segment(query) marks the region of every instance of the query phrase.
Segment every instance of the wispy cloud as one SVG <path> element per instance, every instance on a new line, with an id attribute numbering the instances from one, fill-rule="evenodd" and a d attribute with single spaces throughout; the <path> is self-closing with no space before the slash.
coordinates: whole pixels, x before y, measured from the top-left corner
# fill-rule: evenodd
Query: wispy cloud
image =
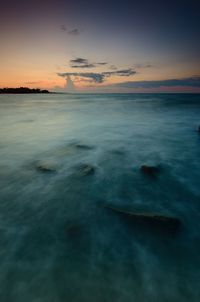
<path id="1" fill-rule="evenodd" d="M 134 68 L 139 69 L 146 68 L 150 68 L 154 67 L 154 65 L 149 63 L 137 63 L 139 64 L 135 64 L 134 67 Z"/>
<path id="2" fill-rule="evenodd" d="M 56 75 L 66 78 L 68 76 L 75 76 L 91 79 L 94 81 L 92 82 L 99 83 L 103 83 L 104 81 L 105 76 L 103 74 L 99 73 L 87 73 L 85 72 L 81 73 L 71 72 L 73 73 L 67 72 L 63 72 L 65 73 L 59 73 Z"/>
<path id="3" fill-rule="evenodd" d="M 113 71 L 104 72 L 104 75 L 107 76 L 115 75 L 118 76 L 128 76 L 135 75 L 137 73 L 136 70 L 135 70 L 131 68 L 127 69 L 125 69 Z"/>
<path id="4" fill-rule="evenodd" d="M 71 60 L 70 59 L 71 68 L 93 68 L 97 66 L 95 65 L 94 64 L 89 62 L 87 59 L 79 57 L 76 58 Z"/>
<path id="5" fill-rule="evenodd" d="M 88 64 L 88 60 L 84 58 L 78 57 L 74 59 L 73 59 L 70 60 L 70 64 L 71 63 L 75 64 L 73 63 L 80 64 Z"/>
<path id="6" fill-rule="evenodd" d="M 65 24 L 61 24 L 60 27 L 61 32 L 64 32 L 65 34 L 65 32 L 70 35 L 75 36 L 77 36 L 81 34 L 81 30 L 80 30 L 77 28 L 72 29 L 68 30 L 66 25 Z"/>
<path id="7" fill-rule="evenodd" d="M 123 88 L 150 88 L 171 87 L 196 87 L 200 88 L 200 76 L 193 76 L 195 77 L 191 77 L 179 79 L 171 79 L 152 81 L 132 81 L 124 82 L 113 85 L 113 86 Z"/>
<path id="8" fill-rule="evenodd" d="M 62 32 L 66 32 L 67 30 L 66 26 L 63 24 L 59 26 L 61 27 L 60 28 Z"/>
<path id="9" fill-rule="evenodd" d="M 77 76 L 85 78 L 91 79 L 96 83 L 103 83 L 106 79 L 107 78 L 114 75 L 117 76 L 122 76 L 120 77 L 126 76 L 128 77 L 132 75 L 136 74 L 136 71 L 132 69 L 123 69 L 125 70 L 109 71 L 108 71 L 100 73 L 95 73 L 79 72 L 81 73 L 75 72 L 71 72 L 57 73 L 57 75 L 62 77 L 73 76 Z M 76 59 L 80 59 L 82 58 L 78 58 Z"/>
<path id="10" fill-rule="evenodd" d="M 108 63 L 106 62 L 94 62 L 96 63 L 89 62 L 89 60 L 84 58 L 78 57 L 77 58 L 70 60 L 71 67 L 74 68 L 94 68 L 98 66 L 99 65 L 105 65 Z"/>
<path id="11" fill-rule="evenodd" d="M 97 67 L 93 64 L 84 64 L 80 65 L 71 65 L 72 68 L 92 68 Z"/>
<path id="12" fill-rule="evenodd" d="M 75 28 L 76 29 L 69 30 L 68 33 L 69 35 L 76 36 L 80 35 L 81 31 L 79 29 Z"/>
<path id="13" fill-rule="evenodd" d="M 117 70 L 117 67 L 114 65 L 110 65 L 110 69 L 113 70 Z"/>
<path id="14" fill-rule="evenodd" d="M 24 84 L 33 85 L 42 84 L 45 82 L 43 81 L 26 81 L 28 82 L 24 82 Z"/>
<path id="15" fill-rule="evenodd" d="M 107 65 L 109 63 L 105 62 L 98 62 L 94 64 L 101 65 Z"/>

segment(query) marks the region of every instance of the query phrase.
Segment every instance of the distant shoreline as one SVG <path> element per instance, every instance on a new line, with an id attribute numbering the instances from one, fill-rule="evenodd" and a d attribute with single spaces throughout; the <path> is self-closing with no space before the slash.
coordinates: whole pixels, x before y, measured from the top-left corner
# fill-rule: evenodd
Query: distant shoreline
<path id="1" fill-rule="evenodd" d="M 65 92 L 57 91 L 51 91 L 44 89 L 35 88 L 33 89 L 25 87 L 21 87 L 17 88 L 0 88 L 0 94 L 51 94 L 70 95 L 83 95 L 81 94 L 88 95 L 124 95 L 129 94 L 129 95 L 133 94 L 133 95 L 137 94 L 141 95 L 158 94 L 156 95 L 163 94 L 170 94 L 168 95 L 175 94 L 189 94 L 187 95 L 194 94 L 199 95 L 200 93 L 200 92 L 168 92 L 165 91 L 161 92 L 104 92 L 96 91 L 98 92 L 90 91 L 79 91 L 71 92 L 63 91 Z"/>
<path id="2" fill-rule="evenodd" d="M 32 89 L 25 87 L 21 87 L 19 88 L 0 88 L 0 94 L 38 94 L 38 93 L 40 94 L 51 93 L 47 90 L 36 89 Z"/>

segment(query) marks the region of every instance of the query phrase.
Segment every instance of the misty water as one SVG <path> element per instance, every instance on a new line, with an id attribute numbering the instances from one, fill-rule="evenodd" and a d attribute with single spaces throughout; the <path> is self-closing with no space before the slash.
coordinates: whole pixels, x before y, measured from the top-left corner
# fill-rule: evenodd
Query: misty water
<path id="1" fill-rule="evenodd" d="M 151 302 L 200 301 L 200 135 L 196 130 L 200 122 L 200 95 L 190 94 L 103 94 L 99 95 L 77 94 L 51 94 L 47 95 L 0 95 L 0 302 L 7 302 L 131 302 Z M 136 213 L 155 213 L 179 218 L 181 226 L 173 233 L 147 225 L 130 223 L 123 214 L 117 215 L 108 206 Z M 141 164 L 159 166 L 160 170 L 157 177 L 150 177 L 140 172 Z"/>

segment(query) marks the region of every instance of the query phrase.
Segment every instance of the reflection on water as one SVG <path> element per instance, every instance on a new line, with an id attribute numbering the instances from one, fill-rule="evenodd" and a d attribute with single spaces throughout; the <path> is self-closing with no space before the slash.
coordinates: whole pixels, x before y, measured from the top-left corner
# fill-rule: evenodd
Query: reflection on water
<path id="1" fill-rule="evenodd" d="M 104 302 L 187 301 L 200 301 L 199 279 L 200 274 L 200 136 L 195 130 L 200 123 L 200 95 L 153 94 L 135 95 L 51 95 L 0 95 L 0 102 L 0 295 L 0 302 L 61 302 L 65 301 L 76 302 Z M 108 206 L 136 213 L 159 214 L 178 218 L 182 225 L 174 234 L 163 232 L 158 225 L 152 228 L 150 223 L 137 223 L 108 209 Z M 142 164 L 162 167 L 156 179 L 146 176 L 139 170 Z"/>

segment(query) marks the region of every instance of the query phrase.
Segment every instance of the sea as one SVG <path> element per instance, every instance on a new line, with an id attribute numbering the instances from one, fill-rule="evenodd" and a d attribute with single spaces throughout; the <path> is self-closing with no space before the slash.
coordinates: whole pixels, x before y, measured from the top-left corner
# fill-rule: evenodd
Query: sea
<path id="1" fill-rule="evenodd" d="M 200 94 L 55 94 L 0 95 L 0 302 L 189 302 L 200 302 L 200 133 L 198 129 L 200 122 Z M 155 175 L 141 170 L 142 165 L 155 167 Z M 174 229 L 174 219 L 179 222 L 178 227 Z"/>

